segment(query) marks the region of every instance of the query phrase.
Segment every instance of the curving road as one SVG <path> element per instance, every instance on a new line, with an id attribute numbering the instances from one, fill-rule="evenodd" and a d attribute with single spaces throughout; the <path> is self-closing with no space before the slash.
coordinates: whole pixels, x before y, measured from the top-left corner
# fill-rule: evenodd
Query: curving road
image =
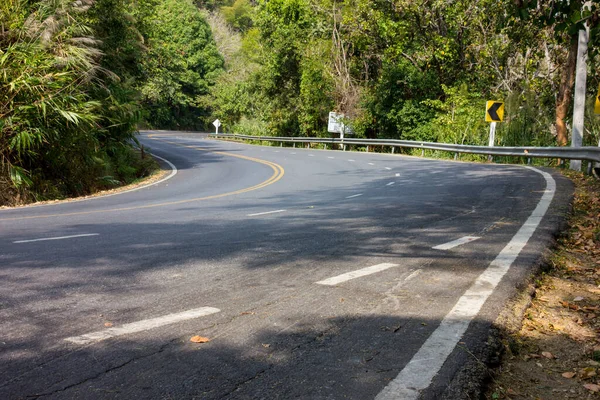
<path id="1" fill-rule="evenodd" d="M 50 205 L 0 210 L 0 398 L 113 399 L 175 398 L 214 399 L 432 399 L 466 393 L 473 355 L 485 354 L 489 327 L 535 265 L 561 223 L 572 191 L 570 183 L 553 172 L 514 166 L 461 163 L 389 155 L 252 146 L 212 140 L 201 134 L 146 132 L 139 140 L 177 168 L 168 180 L 144 188 L 112 196 Z M 189 342 L 196 335 L 211 339 L 207 344 Z"/>

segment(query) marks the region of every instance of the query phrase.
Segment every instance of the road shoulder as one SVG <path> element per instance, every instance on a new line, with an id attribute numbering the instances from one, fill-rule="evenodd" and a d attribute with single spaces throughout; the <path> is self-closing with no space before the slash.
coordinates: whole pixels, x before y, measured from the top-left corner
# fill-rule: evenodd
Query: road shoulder
<path id="1" fill-rule="evenodd" d="M 464 366 L 448 378 L 451 382 L 446 388 L 439 388 L 435 394 L 436 398 L 453 399 L 461 399 L 484 398 L 495 375 L 505 360 L 506 338 L 512 334 L 520 330 L 522 322 L 536 289 L 536 284 L 541 274 L 546 270 L 559 243 L 558 239 L 567 227 L 569 211 L 573 196 L 573 182 L 555 171 L 545 170 L 551 173 L 556 180 L 559 189 L 547 216 L 547 220 L 538 228 L 537 239 L 529 246 L 535 246 L 534 250 L 524 252 L 501 283 L 501 288 L 486 306 L 489 309 L 496 309 L 498 313 L 490 319 L 480 318 L 473 322 L 468 334 L 463 339 L 461 348 L 455 349 L 456 363 L 464 362 Z"/>

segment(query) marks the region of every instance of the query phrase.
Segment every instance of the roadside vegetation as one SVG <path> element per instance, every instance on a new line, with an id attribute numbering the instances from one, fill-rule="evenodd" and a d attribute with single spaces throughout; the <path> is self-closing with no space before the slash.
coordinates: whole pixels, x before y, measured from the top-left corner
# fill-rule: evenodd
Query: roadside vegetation
<path id="1" fill-rule="evenodd" d="M 210 22 L 215 32 L 233 31 L 237 35 L 215 34 L 217 44 L 227 48 L 225 71 L 211 91 L 212 114 L 223 122 L 226 131 L 254 135 L 301 136 L 331 136 L 326 130 L 328 111 L 344 113 L 357 137 L 406 139 L 482 145 L 487 143 L 489 125 L 483 121 L 485 100 L 504 100 L 506 104 L 505 123 L 498 124 L 497 145 L 526 145 L 537 146 L 564 145 L 568 143 L 574 75 L 577 32 L 586 21 L 592 26 L 589 65 L 586 145 L 598 145 L 599 124 L 592 111 L 599 80 L 598 35 L 598 10 L 595 2 L 591 13 L 581 13 L 582 1 L 435 1 L 418 2 L 410 0 L 390 1 L 273 0 L 265 1 L 233 0 L 212 8 L 212 21 L 224 19 L 227 24 Z"/>
<path id="2" fill-rule="evenodd" d="M 568 222 L 568 228 L 549 260 L 548 268 L 536 281 L 535 295 L 530 306 L 526 310 L 519 330 L 504 337 L 505 353 L 502 364 L 497 370 L 487 394 L 486 399 L 597 399 L 600 395 L 600 181 L 577 174 L 568 174 L 576 186 L 573 209 Z"/>
<path id="3" fill-rule="evenodd" d="M 201 105 L 200 97 L 206 94 L 223 62 L 216 48 L 208 25 L 197 7 L 189 0 L 3 0 L 0 4 L 0 205 L 84 195 L 131 182 L 149 174 L 156 166 L 151 158 L 142 158 L 134 148 L 136 144 L 135 132 L 140 124 L 168 128 L 201 128 L 199 115 L 207 109 Z"/>
<path id="4" fill-rule="evenodd" d="M 268 0 L 3 0 L 0 5 L 0 193 L 16 202 L 81 195 L 127 182 L 146 173 L 132 163 L 131 150 L 135 143 L 135 130 L 142 128 L 212 130 L 211 122 L 218 117 L 223 123 L 222 131 L 258 135 L 329 137 L 326 126 L 329 111 L 343 112 L 357 137 L 408 139 L 486 145 L 489 125 L 483 120 L 485 100 L 503 100 L 506 105 L 505 119 L 497 128 L 496 145 L 568 145 L 578 32 L 586 23 L 591 27 L 585 145 L 597 145 L 600 134 L 600 119 L 593 115 L 593 102 L 600 79 L 598 2 L 591 2 L 591 10 L 582 12 L 583 1 L 476 0 L 462 1 Z"/>

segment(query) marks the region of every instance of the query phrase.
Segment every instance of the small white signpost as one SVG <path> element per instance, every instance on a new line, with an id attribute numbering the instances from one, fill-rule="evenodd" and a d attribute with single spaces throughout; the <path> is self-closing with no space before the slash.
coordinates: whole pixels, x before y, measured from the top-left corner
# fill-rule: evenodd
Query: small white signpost
<path id="1" fill-rule="evenodd" d="M 341 138 L 343 138 L 344 129 L 344 125 L 342 121 L 343 117 L 344 119 L 344 114 L 339 114 L 335 112 L 331 112 L 329 113 L 328 124 L 328 132 L 333 133 L 340 133 L 342 134 Z"/>
<path id="2" fill-rule="evenodd" d="M 328 120 L 328 132 L 333 133 L 340 133 L 340 138 L 343 142 L 345 132 L 346 133 L 352 133 L 351 129 L 344 124 L 343 119 L 345 117 L 344 114 L 334 112 L 330 112 Z M 340 146 L 345 150 L 345 144 Z"/>
<path id="3" fill-rule="evenodd" d="M 217 120 L 213 121 L 213 125 L 215 126 L 216 130 L 215 134 L 218 135 L 219 131 L 219 127 L 221 126 L 221 123 L 219 119 L 215 119 Z"/>

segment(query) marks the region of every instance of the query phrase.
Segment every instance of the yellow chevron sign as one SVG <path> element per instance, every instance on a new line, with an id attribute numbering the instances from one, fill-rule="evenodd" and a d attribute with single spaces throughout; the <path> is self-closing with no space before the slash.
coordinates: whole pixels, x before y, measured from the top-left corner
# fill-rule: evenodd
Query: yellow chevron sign
<path id="1" fill-rule="evenodd" d="M 486 107 L 485 122 L 502 122 L 504 113 L 504 102 L 500 101 L 486 101 Z"/>
<path id="2" fill-rule="evenodd" d="M 599 90 L 595 100 L 594 114 L 599 115 L 600 115 L 600 87 Z"/>

